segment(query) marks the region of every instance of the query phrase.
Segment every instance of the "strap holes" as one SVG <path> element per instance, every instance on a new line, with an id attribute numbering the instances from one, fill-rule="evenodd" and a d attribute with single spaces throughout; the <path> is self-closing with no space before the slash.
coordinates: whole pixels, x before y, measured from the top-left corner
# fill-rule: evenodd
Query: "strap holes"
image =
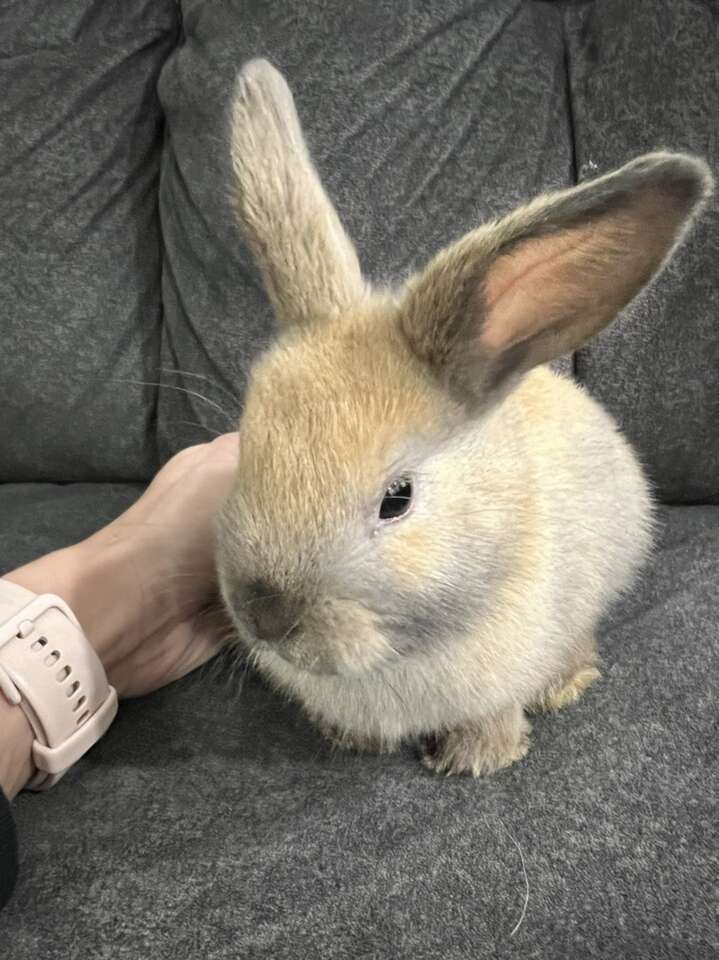
<path id="1" fill-rule="evenodd" d="M 54 665 L 60 658 L 60 651 L 54 650 L 46 657 L 44 661 L 45 665 L 49 667 Z"/>
<path id="2" fill-rule="evenodd" d="M 76 725 L 80 726 L 79 725 L 84 722 L 84 721 L 89 715 L 89 710 L 86 710 L 78 719 Z"/>
<path id="3" fill-rule="evenodd" d="M 79 698 L 77 702 L 73 708 L 73 712 L 75 712 L 82 707 L 82 705 L 86 702 L 86 698 L 84 695 Z"/>
<path id="4" fill-rule="evenodd" d="M 31 650 L 36 651 L 42 648 L 47 645 L 47 639 L 44 637 L 40 637 L 35 641 L 31 644 Z"/>
<path id="5" fill-rule="evenodd" d="M 78 681 L 73 681 L 70 686 L 66 694 L 68 698 L 72 697 L 79 688 L 80 685 Z"/>
<path id="6" fill-rule="evenodd" d="M 67 665 L 60 670 L 56 676 L 57 682 L 63 682 L 71 673 L 71 667 Z"/>

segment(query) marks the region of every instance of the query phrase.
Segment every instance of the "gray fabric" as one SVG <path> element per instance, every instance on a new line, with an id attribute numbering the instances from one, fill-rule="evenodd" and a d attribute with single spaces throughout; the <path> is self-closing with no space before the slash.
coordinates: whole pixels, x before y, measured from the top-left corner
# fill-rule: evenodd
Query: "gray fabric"
<path id="1" fill-rule="evenodd" d="M 163 288 L 167 319 L 160 334 L 154 182 L 161 140 L 153 80 L 175 41 L 176 7 L 136 0 L 123 4 L 15 5 L 0 14 L 0 75 L 4 82 L 0 271 L 4 342 L 1 477 L 141 477 L 152 467 L 155 393 L 87 386 L 89 376 L 153 380 L 159 366 L 167 387 L 156 399 L 162 454 L 234 423 L 250 361 L 272 335 L 269 311 L 229 210 L 225 114 L 234 71 L 248 57 L 266 54 L 288 75 L 322 176 L 355 238 L 367 273 L 379 281 L 409 270 L 450 238 L 543 188 L 572 182 L 575 143 L 581 177 L 659 143 L 694 146 L 713 129 L 700 115 L 716 77 L 707 66 L 707 4 L 678 1 L 655 18 L 647 4 L 617 6 L 520 2 L 463 3 L 184 2 L 184 37 L 161 74 L 160 95 L 168 120 L 159 200 L 165 241 Z M 77 952 L 92 958 L 458 960 L 492 957 L 702 960 L 719 952 L 712 892 L 717 873 L 716 677 L 719 666 L 719 507 L 664 508 L 662 542 L 636 591 L 616 607 L 602 629 L 604 677 L 575 708 L 535 720 L 533 748 L 524 762 L 485 781 L 436 778 L 418 765 L 412 746 L 390 757 L 333 754 L 299 712 L 226 657 L 151 697 L 125 704 L 109 733 L 52 792 L 17 800 L 22 876 L 14 898 L 0 917 L 0 957 L 64 960 Z M 672 314 L 656 308 L 661 337 L 649 336 L 648 300 L 620 329 L 622 357 L 611 335 L 578 359 L 580 376 L 616 410 L 669 496 L 702 497 L 717 492 L 711 421 L 716 369 L 705 276 L 716 275 L 716 255 L 695 266 L 696 244 L 657 290 L 687 322 L 664 334 Z M 136 499 L 140 484 L 11 484 L 0 487 L 0 570 L 90 534 Z M 651 122 L 637 123 L 627 108 L 652 96 Z M 671 73 L 675 47 L 681 78 Z M 646 390 L 656 395 L 650 419 Z"/>
<path id="2" fill-rule="evenodd" d="M 639 449 L 664 501 L 719 501 L 719 194 L 715 196 L 694 233 L 660 280 L 609 329 L 576 356 L 576 376 L 619 418 L 629 438 Z M 644 151 L 665 148 L 691 151 L 707 158 L 719 180 L 719 9 L 716 4 L 682 0 L 659 4 L 654 0 L 604 0 L 600 3 L 574 4 L 567 9 L 567 40 L 574 137 L 579 178 L 583 180 L 617 166 Z"/>
<path id="3" fill-rule="evenodd" d="M 69 545 L 87 537 L 119 515 L 139 497 L 144 486 L 137 484 L 5 484 L 0 487 L 0 576 L 46 553 Z"/>
<path id="4" fill-rule="evenodd" d="M 111 731 L 59 786 L 45 796 L 21 795 L 16 805 L 21 851 L 21 883 L 0 921 L 0 942 L 13 960 L 64 960 L 78 943 L 87 957 L 135 960 L 152 957 L 294 960 L 307 957 L 396 960 L 475 960 L 486 957 L 708 960 L 719 947 L 712 889 L 717 869 L 716 675 L 719 668 L 719 507 L 664 508 L 663 542 L 636 593 L 617 608 L 601 633 L 605 677 L 574 708 L 535 721 L 533 749 L 521 764 L 483 781 L 432 776 L 417 763 L 412 750 L 386 757 L 333 754 L 294 708 L 249 676 L 241 688 L 220 662 L 155 695 L 124 704 Z M 513 938 L 526 893 L 521 861 L 513 839 L 520 845 L 530 887 L 526 917 Z M 0 516 L 18 510 L 15 496 L 2 495 Z M 88 512 L 104 507 L 104 492 L 88 501 Z"/>
<path id="5" fill-rule="evenodd" d="M 234 423 L 250 362 L 272 335 L 271 312 L 231 212 L 227 112 L 235 74 L 246 59 L 265 54 L 287 75 L 319 173 L 357 246 L 365 273 L 379 282 L 400 278 L 453 238 L 543 189 L 568 184 L 572 173 L 561 14 L 553 5 L 507 0 L 469 6 L 460 0 L 437 4 L 396 3 L 385 7 L 370 3 L 282 2 L 247 3 L 210 1 L 184 4 L 184 44 L 163 68 L 159 88 L 170 134 L 163 161 L 160 201 L 165 252 L 163 366 L 197 375 L 167 380 L 204 394 L 210 402 L 166 390 L 159 397 L 159 428 L 164 453 L 209 435 L 198 423 L 219 431 Z"/>
<path id="6" fill-rule="evenodd" d="M 3 351 L 0 372 L 3 412 L 0 422 L 0 480 L 138 479 L 148 476 L 156 460 L 154 434 L 155 388 L 123 384 L 119 380 L 157 380 L 160 339 L 160 257 L 156 191 L 163 122 L 155 89 L 158 71 L 176 40 L 179 17 L 174 1 L 125 0 L 122 4 L 69 0 L 57 5 L 30 0 L 0 8 L 0 277 L 0 326 Z"/>

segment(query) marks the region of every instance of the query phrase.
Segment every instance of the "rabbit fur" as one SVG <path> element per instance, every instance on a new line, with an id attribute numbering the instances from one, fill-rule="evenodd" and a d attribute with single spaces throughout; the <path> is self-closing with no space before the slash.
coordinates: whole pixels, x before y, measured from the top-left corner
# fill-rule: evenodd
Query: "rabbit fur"
<path id="1" fill-rule="evenodd" d="M 582 388 L 544 365 L 602 330 L 665 264 L 712 187 L 704 161 L 683 154 L 653 153 L 589 183 L 540 197 L 499 221 L 481 226 L 438 254 L 424 269 L 397 290 L 374 290 L 362 275 L 357 255 L 312 165 L 290 92 L 282 76 L 264 60 L 247 63 L 236 80 L 231 119 L 233 197 L 241 228 L 255 258 L 279 324 L 278 340 L 253 366 L 240 425 L 241 449 L 236 481 L 217 519 L 217 568 L 222 598 L 253 661 L 275 686 L 301 702 L 310 718 L 338 745 L 390 751 L 409 738 L 421 742 L 427 766 L 446 773 L 488 774 L 525 756 L 530 728 L 525 712 L 570 704 L 597 675 L 596 626 L 614 598 L 630 585 L 652 543 L 652 499 L 640 464 L 612 418 Z M 411 484 L 411 503 L 405 515 L 389 521 L 378 518 L 385 491 L 395 481 Z"/>

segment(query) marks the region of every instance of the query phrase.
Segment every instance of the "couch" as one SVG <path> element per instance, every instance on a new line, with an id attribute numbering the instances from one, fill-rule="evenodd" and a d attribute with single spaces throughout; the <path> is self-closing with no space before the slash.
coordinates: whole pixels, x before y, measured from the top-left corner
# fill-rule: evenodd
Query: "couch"
<path id="1" fill-rule="evenodd" d="M 235 427 L 250 364 L 274 335 L 270 309 L 231 211 L 227 113 L 234 74 L 245 59 L 265 55 L 287 75 L 320 174 L 358 246 L 364 270 L 378 282 L 405 274 L 447 241 L 541 190 L 581 181 L 658 146 L 696 152 L 719 172 L 719 19 L 712 0 L 585 0 L 578 2 L 428 0 L 264 0 L 64 0 L 56 5 L 29 0 L 1 8 L 0 306 L 3 415 L 0 421 L 0 555 L 3 571 L 90 533 L 128 506 L 173 451 Z M 562 366 L 610 409 L 640 453 L 661 505 L 657 546 L 635 589 L 614 607 L 600 629 L 603 678 L 571 709 L 535 720 L 532 750 L 524 761 L 487 779 L 440 778 L 421 767 L 412 744 L 394 756 L 333 753 L 293 704 L 269 690 L 255 674 L 223 657 L 157 694 L 125 703 L 105 738 L 49 794 L 21 794 L 15 805 L 21 848 L 20 884 L 0 920 L 0 957 L 11 959 L 248 960 L 457 960 L 500 957 L 698 960 L 719 955 L 716 903 L 717 858 L 719 606 L 719 209 L 715 199 L 670 267 L 605 333 Z"/>

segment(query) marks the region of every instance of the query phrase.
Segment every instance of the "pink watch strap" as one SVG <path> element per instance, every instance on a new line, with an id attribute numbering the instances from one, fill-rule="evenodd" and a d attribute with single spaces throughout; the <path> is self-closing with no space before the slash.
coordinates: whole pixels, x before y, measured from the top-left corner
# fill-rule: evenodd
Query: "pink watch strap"
<path id="1" fill-rule="evenodd" d="M 117 711 L 117 694 L 109 685 L 101 663 L 67 604 L 59 597 L 49 594 L 38 596 L 8 580 L 0 578 L 0 690 L 10 702 L 22 707 L 35 733 L 33 756 L 38 773 L 28 785 L 29 789 L 45 789 L 55 783 L 107 730 Z"/>

